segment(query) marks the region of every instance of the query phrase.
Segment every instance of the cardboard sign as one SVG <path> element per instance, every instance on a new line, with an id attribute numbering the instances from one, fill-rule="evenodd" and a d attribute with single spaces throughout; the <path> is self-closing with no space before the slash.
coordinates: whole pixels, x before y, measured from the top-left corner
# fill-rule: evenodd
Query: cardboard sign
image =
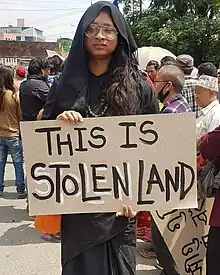
<path id="1" fill-rule="evenodd" d="M 138 211 L 145 210 L 184 208 L 197 207 L 196 161 L 195 128 L 195 116 L 191 114 L 180 114 L 174 115 L 133 116 L 122 117 L 94 118 L 84 119 L 83 123 L 75 125 L 60 121 L 25 122 L 21 124 L 22 135 L 27 174 L 30 208 L 30 215 L 67 213 L 100 212 L 118 212 L 123 204 L 129 205 Z"/>
<path id="2" fill-rule="evenodd" d="M 208 224 L 211 208 L 212 208 L 213 200 L 199 199 L 199 206 L 197 209 L 179 210 L 173 210 L 168 212 L 162 211 L 158 211 L 151 213 L 171 253 L 181 275 L 200 275 L 205 274 L 205 269 L 204 260 L 206 253 L 207 246 L 208 232 L 209 227 Z"/>

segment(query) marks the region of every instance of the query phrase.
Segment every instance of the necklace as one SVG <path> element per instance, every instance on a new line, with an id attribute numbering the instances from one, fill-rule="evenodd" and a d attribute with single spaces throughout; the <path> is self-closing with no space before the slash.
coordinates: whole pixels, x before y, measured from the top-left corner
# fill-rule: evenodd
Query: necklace
<path id="1" fill-rule="evenodd" d="M 93 117 L 100 117 L 104 116 L 108 108 L 108 103 L 104 108 L 102 112 L 98 114 L 94 113 L 92 110 L 90 105 L 88 105 L 88 110 L 89 114 Z"/>

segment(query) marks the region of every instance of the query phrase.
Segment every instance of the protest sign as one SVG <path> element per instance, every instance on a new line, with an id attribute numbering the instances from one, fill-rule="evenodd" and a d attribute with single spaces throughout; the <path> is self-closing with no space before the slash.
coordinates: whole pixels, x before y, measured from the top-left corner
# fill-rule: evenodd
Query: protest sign
<path id="1" fill-rule="evenodd" d="M 138 210 L 148 210 L 182 208 L 191 208 L 197 206 L 197 197 L 196 172 L 195 118 L 193 114 L 181 114 L 173 115 L 134 116 L 101 118 L 86 118 L 82 124 L 74 125 L 60 121 L 25 122 L 21 124 L 29 194 L 30 210 L 30 215 L 46 214 L 97 212 L 117 212 L 123 204 L 129 205 Z"/>
<path id="2" fill-rule="evenodd" d="M 175 209 L 167 212 L 161 211 L 151 212 L 152 215 L 168 247 L 178 268 L 179 273 L 182 275 L 205 275 L 205 263 L 204 261 L 207 247 L 208 231 L 209 227 L 208 224 L 210 213 L 212 207 L 213 201 L 212 199 L 207 200 L 203 199 L 199 199 L 199 204 L 197 209 L 179 210 Z"/>

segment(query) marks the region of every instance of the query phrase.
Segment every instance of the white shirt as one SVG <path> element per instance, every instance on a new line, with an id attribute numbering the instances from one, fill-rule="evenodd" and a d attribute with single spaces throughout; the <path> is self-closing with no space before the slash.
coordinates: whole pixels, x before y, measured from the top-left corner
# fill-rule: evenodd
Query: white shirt
<path id="1" fill-rule="evenodd" d="M 206 107 L 201 110 L 198 117 L 196 121 L 196 125 L 197 139 L 212 131 L 220 125 L 220 104 L 218 100 L 216 100 L 214 101 Z"/>

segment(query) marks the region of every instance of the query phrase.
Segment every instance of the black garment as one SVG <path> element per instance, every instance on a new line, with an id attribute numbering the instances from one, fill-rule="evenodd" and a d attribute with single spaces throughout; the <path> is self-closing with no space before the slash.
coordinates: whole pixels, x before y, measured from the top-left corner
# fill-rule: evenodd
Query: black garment
<path id="1" fill-rule="evenodd" d="M 136 261 L 135 257 L 136 251 L 136 246 L 130 246 L 124 243 L 123 236 L 123 232 L 114 238 L 102 244 L 96 246 L 75 257 L 74 261 L 69 261 L 63 269 L 63 274 L 72 274 L 70 275 L 79 274 L 86 274 L 95 275 L 99 274 L 112 275 L 122 275 L 120 274 L 132 275 L 136 274 L 135 268 L 136 266 Z"/>
<path id="2" fill-rule="evenodd" d="M 75 214 L 62 216 L 61 238 L 62 248 L 62 261 L 63 275 L 134 275 L 136 267 L 135 263 L 136 225 L 135 221 L 124 217 L 116 217 L 116 213 L 102 213 L 100 214 Z M 129 57 L 133 55 L 137 48 L 130 30 L 119 10 L 112 3 L 102 1 L 94 4 L 86 11 L 79 24 L 64 70 L 57 85 L 53 85 L 47 102 L 44 108 L 43 119 L 56 119 L 57 115 L 70 109 L 80 112 L 83 117 L 88 117 L 88 104 L 96 114 L 100 112 L 105 104 L 105 96 L 103 86 L 106 79 L 109 75 L 109 72 L 100 76 L 95 76 L 90 73 L 88 69 L 86 50 L 84 48 L 84 34 L 90 24 L 98 15 L 101 10 L 105 7 L 109 8 L 114 22 L 120 34 L 124 41 L 123 45 Z M 151 114 L 159 112 L 158 102 L 155 93 L 142 77 L 138 82 L 139 92 L 141 96 L 140 104 L 134 114 Z M 86 263 L 89 257 L 93 264 L 86 267 Z M 106 117 L 110 115 L 107 109 Z"/>
<path id="3" fill-rule="evenodd" d="M 219 261 L 220 245 L 220 227 L 210 227 L 209 233 L 208 236 L 207 253 L 206 256 L 206 275 L 216 275 L 220 274 L 220 265 Z"/>
<path id="4" fill-rule="evenodd" d="M 37 116 L 40 110 L 42 110 L 46 102 L 47 96 L 49 91 L 49 87 L 42 77 L 35 75 L 31 75 L 29 76 L 28 76 L 27 80 L 23 82 L 22 83 L 20 87 L 20 101 L 22 113 L 22 117 L 23 121 L 32 121 L 37 120 Z"/>
<path id="5" fill-rule="evenodd" d="M 155 222 L 152 217 L 150 222 L 151 228 L 151 232 L 152 242 L 154 246 L 155 253 L 160 264 L 163 268 L 164 270 L 164 274 L 169 275 L 180 275 L 180 273 L 178 271 L 177 267 L 169 250 L 165 242 L 163 237 L 160 232 Z"/>
<path id="6" fill-rule="evenodd" d="M 48 94 L 46 101 L 46 106 L 44 106 L 43 119 L 48 119 L 52 118 L 52 112 L 54 109 L 55 102 L 57 95 L 57 87 L 61 74 L 60 74 L 54 78 L 53 82 Z M 56 118 L 55 116 L 54 119 Z"/>

